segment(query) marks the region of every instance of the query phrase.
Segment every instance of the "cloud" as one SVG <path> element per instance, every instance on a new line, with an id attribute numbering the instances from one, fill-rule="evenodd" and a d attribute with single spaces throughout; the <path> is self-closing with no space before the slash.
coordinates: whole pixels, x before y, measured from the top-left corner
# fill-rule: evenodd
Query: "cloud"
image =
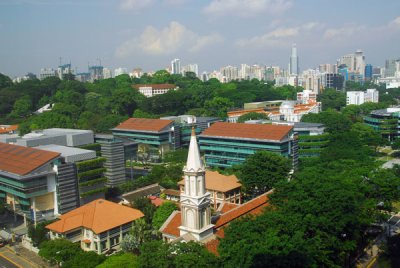
<path id="1" fill-rule="evenodd" d="M 253 16 L 267 13 L 272 14 L 281 13 L 285 11 L 293 6 L 292 0 L 213 0 L 210 4 L 205 7 L 203 11 L 207 14 L 221 16 L 225 15 L 234 16 L 249 17 Z"/>
<path id="2" fill-rule="evenodd" d="M 351 25 L 347 26 L 339 28 L 332 28 L 328 29 L 324 32 L 323 37 L 325 39 L 340 39 L 344 38 L 351 37 L 359 33 L 364 31 L 366 29 L 365 26 L 355 25 Z"/>
<path id="3" fill-rule="evenodd" d="M 294 37 L 310 32 L 314 30 L 324 28 L 323 24 L 316 22 L 309 22 L 296 27 L 280 27 L 265 34 L 259 36 L 255 36 L 249 39 L 241 39 L 236 42 L 236 45 L 240 47 L 253 46 L 276 46 L 285 44 L 289 44 L 288 39 Z"/>
<path id="4" fill-rule="evenodd" d="M 137 38 L 130 39 L 119 46 L 116 50 L 116 56 L 121 58 L 139 53 L 144 53 L 150 55 L 169 55 L 179 50 L 186 50 L 190 52 L 196 52 L 203 49 L 208 46 L 218 43 L 222 43 L 223 39 L 219 34 L 214 34 L 201 36 L 189 30 L 183 25 L 173 20 L 168 26 L 163 29 L 159 30 L 152 26 L 147 26 L 141 35 Z"/>
<path id="5" fill-rule="evenodd" d="M 152 7 L 156 5 L 162 4 L 166 6 L 176 6 L 181 5 L 187 2 L 187 0 L 121 0 L 120 4 L 119 5 L 120 10 L 127 11 L 137 11 Z"/>
<path id="6" fill-rule="evenodd" d="M 389 23 L 389 26 L 398 27 L 400 28 L 400 16 L 398 17 L 397 17 Z"/>
<path id="7" fill-rule="evenodd" d="M 137 11 L 151 6 L 154 4 L 154 0 L 122 0 L 120 3 L 119 7 L 121 10 L 128 11 L 126 10 Z"/>

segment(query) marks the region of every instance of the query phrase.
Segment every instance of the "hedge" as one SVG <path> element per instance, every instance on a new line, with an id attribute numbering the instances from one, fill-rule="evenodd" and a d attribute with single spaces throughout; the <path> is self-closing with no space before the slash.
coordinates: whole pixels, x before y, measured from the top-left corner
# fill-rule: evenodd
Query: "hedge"
<path id="1" fill-rule="evenodd" d="M 107 178 L 103 177 L 100 178 L 91 180 L 79 183 L 79 186 L 90 186 L 96 184 L 96 183 L 105 182 L 107 181 Z"/>
<path id="2" fill-rule="evenodd" d="M 84 171 L 89 170 L 95 168 L 102 167 L 104 162 L 106 161 L 106 158 L 102 157 L 98 157 L 98 158 L 85 161 L 77 162 L 76 165 L 78 169 L 78 173 L 80 171 Z"/>
<path id="3" fill-rule="evenodd" d="M 80 194 L 81 197 L 85 197 L 91 195 L 102 192 L 106 192 L 107 191 L 107 187 L 103 187 L 101 188 L 100 188 L 88 191 Z"/>
<path id="4" fill-rule="evenodd" d="M 95 169 L 79 173 L 78 174 L 78 179 L 84 181 L 85 181 L 97 176 L 102 176 L 103 174 L 106 170 L 106 168 L 99 168 Z"/>

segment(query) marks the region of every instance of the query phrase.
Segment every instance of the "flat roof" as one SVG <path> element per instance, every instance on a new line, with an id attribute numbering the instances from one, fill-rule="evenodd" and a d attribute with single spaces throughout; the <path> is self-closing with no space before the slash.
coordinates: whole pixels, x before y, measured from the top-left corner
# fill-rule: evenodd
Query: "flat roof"
<path id="1" fill-rule="evenodd" d="M 262 124 L 252 124 L 238 123 L 216 122 L 203 132 L 199 137 L 219 137 L 242 138 L 250 139 L 269 140 L 275 140 L 279 141 L 285 138 L 290 132 L 293 128 L 293 126 L 280 125 Z"/>
<path id="2" fill-rule="evenodd" d="M 10 144 L 0 142 L 0 170 L 19 175 L 25 175 L 31 172 L 49 162 L 60 156 L 60 153 L 52 152 L 33 148 Z"/>
<path id="3" fill-rule="evenodd" d="M 55 152 L 60 153 L 62 157 L 69 158 L 73 156 L 79 156 L 79 161 L 87 160 L 92 159 L 96 157 L 96 155 L 95 151 L 77 148 L 75 147 L 71 147 L 52 144 L 48 145 L 43 145 L 35 147 L 35 148 L 43 150 Z"/>

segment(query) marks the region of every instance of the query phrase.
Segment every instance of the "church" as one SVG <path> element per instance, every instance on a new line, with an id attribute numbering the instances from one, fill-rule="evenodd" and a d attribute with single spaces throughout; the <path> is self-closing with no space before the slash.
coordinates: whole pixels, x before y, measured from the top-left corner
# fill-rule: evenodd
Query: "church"
<path id="1" fill-rule="evenodd" d="M 181 211 L 174 211 L 160 228 L 164 240 L 168 242 L 191 241 L 196 241 L 202 243 L 212 252 L 217 254 L 216 250 L 218 243 L 218 238 L 223 238 L 223 228 L 233 220 L 247 214 L 257 215 L 262 212 L 265 207 L 269 205 L 268 200 L 268 196 L 272 191 L 263 194 L 243 204 L 223 203 L 219 206 L 214 216 L 211 215 L 211 202 L 210 193 L 206 191 L 205 179 L 206 173 L 206 168 L 201 158 L 196 136 L 193 130 L 192 131 L 186 165 L 183 169 L 184 175 L 184 186 L 180 198 Z"/>

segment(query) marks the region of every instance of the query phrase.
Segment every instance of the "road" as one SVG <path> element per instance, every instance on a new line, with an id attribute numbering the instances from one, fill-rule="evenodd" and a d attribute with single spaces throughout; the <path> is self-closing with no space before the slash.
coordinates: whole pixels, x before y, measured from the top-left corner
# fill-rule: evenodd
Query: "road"
<path id="1" fill-rule="evenodd" d="M 26 268 L 39 267 L 28 260 L 16 254 L 7 246 L 5 247 L 0 248 L 0 268 Z"/>
<path id="2" fill-rule="evenodd" d="M 22 266 L 18 266 L 12 263 L 3 256 L 1 252 L 0 254 L 0 268 L 19 268 Z"/>

